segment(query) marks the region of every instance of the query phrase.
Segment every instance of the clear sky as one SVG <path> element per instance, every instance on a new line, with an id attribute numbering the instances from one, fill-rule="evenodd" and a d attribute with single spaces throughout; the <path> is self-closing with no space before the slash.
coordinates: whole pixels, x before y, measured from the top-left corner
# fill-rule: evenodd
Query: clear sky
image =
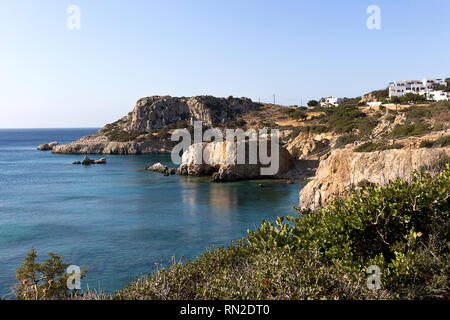
<path id="1" fill-rule="evenodd" d="M 369 91 L 386 87 L 391 80 L 450 77 L 450 1 L 378 0 L 301 1 L 235 0 L 130 0 L 126 1 L 100 0 L 0 0 L 0 128 L 39 127 L 98 127 L 116 120 L 129 112 L 139 98 L 154 95 L 190 96 L 195 95 L 235 96 L 270 102 L 274 93 L 281 104 L 296 104 L 325 96 L 359 96 Z M 368 5 L 379 5 L 381 12 L 381 30 L 369 30 L 366 25 Z M 70 30 L 66 23 L 69 16 L 66 11 L 69 5 L 78 5 L 81 11 L 80 30 Z"/>

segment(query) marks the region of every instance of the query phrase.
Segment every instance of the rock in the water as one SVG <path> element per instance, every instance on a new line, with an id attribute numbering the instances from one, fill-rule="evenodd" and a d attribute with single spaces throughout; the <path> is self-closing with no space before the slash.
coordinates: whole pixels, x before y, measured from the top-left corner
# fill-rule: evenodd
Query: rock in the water
<path id="1" fill-rule="evenodd" d="M 78 165 L 82 164 L 81 163 L 81 161 L 75 161 L 71 164 Z"/>
<path id="2" fill-rule="evenodd" d="M 91 159 L 87 156 L 86 155 L 81 163 L 81 164 L 85 165 L 98 164 L 106 164 L 106 158 L 102 158 L 95 160 Z"/>
<path id="3" fill-rule="evenodd" d="M 92 161 L 89 157 L 85 156 L 82 162 L 80 162 L 84 165 L 88 165 L 92 164 L 93 159 Z"/>
<path id="4" fill-rule="evenodd" d="M 234 181 L 265 178 L 278 178 L 283 174 L 290 170 L 294 165 L 293 160 L 287 150 L 283 147 L 279 145 L 279 164 L 278 171 L 273 175 L 262 175 L 261 168 L 265 167 L 260 163 L 250 164 L 248 160 L 248 153 L 247 151 L 245 164 L 237 164 L 237 160 L 236 143 L 222 142 L 214 142 L 210 143 L 202 143 L 202 148 L 204 157 L 202 164 L 195 164 L 196 145 L 191 145 L 187 151 L 182 155 L 182 162 L 177 171 L 179 175 L 202 176 L 211 176 L 212 181 Z M 245 150 L 249 150 L 248 145 Z"/>
<path id="5" fill-rule="evenodd" d="M 55 142 L 46 143 L 48 144 L 43 144 L 39 145 L 37 149 L 41 151 L 46 151 L 53 150 L 53 148 L 59 144 L 57 141 L 53 141 Z"/>
<path id="6" fill-rule="evenodd" d="M 101 158 L 96 160 L 95 161 L 94 159 L 92 163 L 95 164 L 106 164 L 106 158 Z"/>
<path id="7" fill-rule="evenodd" d="M 378 184 L 383 185 L 398 178 L 409 179 L 413 170 L 418 170 L 422 167 L 431 165 L 442 157 L 450 156 L 450 148 L 437 148 L 431 149 L 423 148 L 416 150 L 406 149 L 369 152 L 366 153 L 354 152 L 348 149 L 338 149 L 333 151 L 327 159 L 321 161 L 316 173 L 316 177 L 311 181 L 301 190 L 300 195 L 299 208 L 305 209 L 315 210 L 325 205 L 336 196 L 344 196 L 350 189 L 360 187 L 364 185 Z"/>
<path id="8" fill-rule="evenodd" d="M 170 168 L 160 163 L 155 163 L 157 164 L 154 164 L 145 168 L 145 170 L 161 173 L 167 176 L 175 174 L 176 172 L 174 168 Z"/>

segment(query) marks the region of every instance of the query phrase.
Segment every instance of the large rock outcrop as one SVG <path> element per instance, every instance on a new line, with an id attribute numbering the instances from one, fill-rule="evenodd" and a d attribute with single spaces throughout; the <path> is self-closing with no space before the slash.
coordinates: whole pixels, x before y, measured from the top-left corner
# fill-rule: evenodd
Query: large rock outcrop
<path id="1" fill-rule="evenodd" d="M 278 171 L 273 175 L 265 175 L 261 173 L 261 168 L 269 166 L 267 165 L 262 165 L 258 160 L 256 164 L 250 164 L 248 153 L 248 142 L 246 142 L 246 155 L 245 164 L 237 164 L 237 144 L 226 142 L 213 142 L 211 143 L 202 143 L 201 148 L 203 155 L 203 160 L 202 164 L 195 164 L 196 150 L 196 145 L 191 145 L 187 151 L 182 155 L 182 163 L 176 172 L 180 175 L 203 176 L 211 176 L 213 181 L 235 181 L 251 179 L 270 178 L 280 178 L 296 165 L 288 151 L 283 147 L 279 145 L 279 162 Z M 270 143 L 268 148 L 270 151 Z"/>
<path id="2" fill-rule="evenodd" d="M 104 127 L 98 132 L 68 144 L 54 147 L 52 151 L 56 153 L 85 154 L 129 154 L 152 153 L 168 153 L 174 145 L 170 140 L 170 135 L 166 130 L 191 126 L 196 121 L 202 121 L 204 126 L 219 126 L 236 119 L 243 113 L 257 109 L 259 105 L 246 98 L 218 98 L 210 96 L 185 97 L 153 96 L 138 100 L 135 107 L 128 115 L 117 121 Z"/>
<path id="3" fill-rule="evenodd" d="M 57 141 L 53 141 L 55 142 L 45 143 L 47 144 L 42 144 L 37 147 L 37 150 L 44 151 L 54 150 L 52 149 L 59 144 Z"/>
<path id="4" fill-rule="evenodd" d="M 167 96 L 164 97 L 156 96 L 139 99 L 134 109 L 128 117 L 128 121 L 121 127 L 127 131 L 149 131 L 166 127 L 170 124 L 179 121 L 186 121 L 191 126 L 196 119 L 202 121 L 205 126 L 210 126 L 222 124 L 230 120 L 235 120 L 240 114 L 257 109 L 258 105 L 247 98 L 220 98 L 209 96 L 199 96 L 187 98 L 179 98 Z"/>
<path id="5" fill-rule="evenodd" d="M 420 149 L 413 150 L 409 149 L 377 151 L 378 152 L 361 153 L 355 152 L 350 148 L 334 150 L 327 159 L 321 161 L 316 173 L 315 179 L 311 181 L 300 191 L 300 200 L 299 207 L 303 209 L 308 209 L 315 210 L 321 206 L 325 205 L 336 196 L 344 196 L 346 192 L 352 188 L 360 186 L 368 183 L 377 184 L 385 184 L 399 177 L 403 179 L 409 179 L 411 171 L 420 169 L 423 166 L 429 166 L 442 157 L 450 156 L 450 148 Z"/>

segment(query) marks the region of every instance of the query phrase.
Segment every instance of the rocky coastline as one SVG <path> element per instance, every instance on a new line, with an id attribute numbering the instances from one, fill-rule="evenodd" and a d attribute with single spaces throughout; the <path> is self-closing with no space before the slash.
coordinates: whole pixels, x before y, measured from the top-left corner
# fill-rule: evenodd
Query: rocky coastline
<path id="1" fill-rule="evenodd" d="M 334 109 L 312 111 L 310 116 L 304 115 L 301 122 L 296 118 L 298 113 L 306 114 L 303 109 L 255 103 L 248 98 L 219 98 L 208 96 L 187 97 L 153 96 L 138 100 L 134 108 L 129 114 L 115 122 L 106 125 L 97 132 L 70 143 L 61 145 L 55 142 L 40 145 L 37 149 L 66 154 L 119 154 L 124 155 L 170 153 L 177 142 L 171 141 L 171 134 L 177 129 L 186 128 L 192 133 L 194 121 L 202 121 L 204 128 L 224 128 L 257 129 L 267 127 L 280 129 L 279 170 L 273 175 L 268 176 L 261 173 L 262 163 L 250 164 L 247 158 L 245 164 L 236 164 L 236 143 L 229 145 L 223 142 L 202 143 L 201 149 L 207 160 L 200 164 L 195 163 L 195 145 L 191 146 L 182 156 L 182 163 L 177 169 L 168 167 L 159 163 L 148 166 L 146 170 L 168 175 L 210 176 L 212 181 L 221 182 L 268 178 L 287 179 L 290 183 L 294 179 L 310 179 L 300 194 L 299 208 L 313 210 L 326 204 L 336 196 L 344 196 L 350 190 L 365 184 L 385 184 L 396 178 L 407 178 L 412 170 L 416 170 L 429 165 L 438 158 L 449 155 L 448 137 L 449 133 L 448 121 L 449 117 L 448 106 L 437 104 L 429 111 L 417 111 L 411 106 L 411 112 L 384 111 L 368 109 L 364 110 L 357 106 L 347 106 Z M 423 147 L 438 139 L 446 141 L 441 147 Z M 403 134 L 400 130 L 411 129 L 426 133 L 416 136 L 407 132 Z M 85 160 L 91 165 L 101 160 Z M 296 119 L 293 126 L 289 115 Z"/>

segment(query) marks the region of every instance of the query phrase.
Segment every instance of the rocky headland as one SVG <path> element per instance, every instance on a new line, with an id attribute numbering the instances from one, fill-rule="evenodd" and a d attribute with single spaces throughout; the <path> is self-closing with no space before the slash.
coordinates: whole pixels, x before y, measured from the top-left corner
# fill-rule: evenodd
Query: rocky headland
<path id="1" fill-rule="evenodd" d="M 228 123 L 237 119 L 240 115 L 257 109 L 259 105 L 246 98 L 218 98 L 210 96 L 182 97 L 154 96 L 140 99 L 132 111 L 126 116 L 112 124 L 108 124 L 96 133 L 85 137 L 68 144 L 53 147 L 52 152 L 68 154 L 136 154 L 169 153 L 175 144 L 170 139 L 170 131 L 179 128 L 190 128 L 195 121 L 202 121 L 204 126 L 224 126 Z"/>

